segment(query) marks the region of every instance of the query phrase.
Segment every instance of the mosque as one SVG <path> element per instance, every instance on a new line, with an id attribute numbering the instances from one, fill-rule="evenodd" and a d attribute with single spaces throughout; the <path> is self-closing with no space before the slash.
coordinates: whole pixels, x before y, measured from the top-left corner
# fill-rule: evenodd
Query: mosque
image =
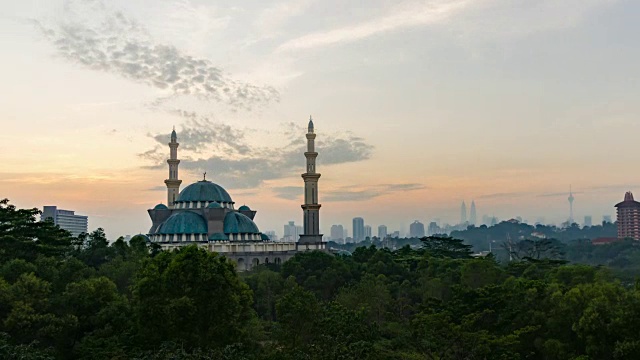
<path id="1" fill-rule="evenodd" d="M 167 189 L 167 205 L 161 203 L 148 210 L 152 223 L 148 236 L 151 242 L 156 243 L 164 250 L 170 250 L 193 244 L 210 251 L 219 253 L 236 262 L 239 271 L 248 270 L 257 265 L 271 263 L 279 264 L 291 258 L 298 252 L 316 250 L 327 251 L 326 244 L 322 242 L 322 235 L 319 231 L 318 181 L 320 174 L 316 172 L 315 134 L 313 120 L 309 118 L 307 135 L 307 150 L 304 154 L 306 161 L 306 173 L 302 174 L 305 190 L 303 209 L 303 224 L 304 232 L 297 241 L 285 242 L 272 241 L 260 231 L 254 221 L 257 212 L 245 205 L 235 208 L 235 203 L 227 191 L 219 185 L 206 179 L 190 184 L 180 191 L 181 180 L 178 175 L 178 148 L 177 135 L 174 128 L 171 134 L 169 143 L 170 155 L 167 161 L 169 168 L 169 177 L 165 182 Z"/>

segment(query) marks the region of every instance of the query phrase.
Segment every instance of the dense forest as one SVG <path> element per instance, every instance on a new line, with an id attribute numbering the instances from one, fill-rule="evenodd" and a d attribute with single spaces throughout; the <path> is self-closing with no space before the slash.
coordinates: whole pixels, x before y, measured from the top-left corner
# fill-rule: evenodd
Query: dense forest
<path id="1" fill-rule="evenodd" d="M 101 229 L 75 239 L 49 222 L 37 222 L 38 209 L 17 209 L 6 200 L 0 202 L 0 359 L 16 359 L 366 359 L 640 359 L 640 283 L 619 278 L 610 267 L 567 263 L 565 249 L 559 249 L 552 240 L 514 239 L 520 247 L 511 261 L 501 262 L 492 255 L 474 258 L 472 246 L 456 238 L 432 237 L 422 239 L 420 247 L 405 246 L 393 251 L 373 246 L 356 248 L 350 257 L 317 252 L 302 253 L 278 267 L 260 267 L 250 272 L 236 273 L 234 264 L 221 256 L 190 246 L 174 252 L 164 252 L 145 242 L 144 236 L 108 241 Z M 598 256 L 619 259 L 625 267 L 639 262 L 635 242 L 595 246 L 581 241 L 583 262 Z"/>

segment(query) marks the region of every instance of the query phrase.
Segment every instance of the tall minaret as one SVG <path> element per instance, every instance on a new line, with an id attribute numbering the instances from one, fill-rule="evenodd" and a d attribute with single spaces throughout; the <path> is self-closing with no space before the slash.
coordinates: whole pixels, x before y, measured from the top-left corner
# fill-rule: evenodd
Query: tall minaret
<path id="1" fill-rule="evenodd" d="M 570 206 L 570 210 L 569 225 L 570 225 L 574 222 L 573 211 L 573 206 L 574 196 L 572 195 L 572 191 L 571 186 L 570 184 L 570 193 L 568 199 Z"/>
<path id="2" fill-rule="evenodd" d="M 166 161 L 169 165 L 169 179 L 164 180 L 167 187 L 167 192 L 168 196 L 167 201 L 167 205 L 170 209 L 174 207 L 174 203 L 178 197 L 180 185 L 182 181 L 178 179 L 178 166 L 180 161 L 177 157 L 177 149 L 179 145 L 177 141 L 177 135 L 174 128 L 171 134 L 169 145 L 170 149 L 170 158 Z"/>
<path id="3" fill-rule="evenodd" d="M 318 244 L 322 243 L 322 235 L 319 228 L 319 210 L 321 206 L 318 202 L 318 180 L 322 174 L 316 173 L 316 159 L 319 153 L 315 152 L 314 142 L 316 135 L 314 132 L 314 126 L 311 116 L 308 125 L 308 133 L 306 134 L 307 142 L 307 150 L 304 154 L 306 158 L 306 173 L 302 174 L 305 183 L 304 204 L 302 205 L 304 220 L 303 218 L 304 234 L 300 236 L 299 243 L 304 244 Z"/>

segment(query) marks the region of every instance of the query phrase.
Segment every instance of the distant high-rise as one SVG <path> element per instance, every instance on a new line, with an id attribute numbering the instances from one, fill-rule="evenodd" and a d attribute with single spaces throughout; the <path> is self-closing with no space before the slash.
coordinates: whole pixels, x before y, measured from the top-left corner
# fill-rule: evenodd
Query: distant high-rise
<path id="1" fill-rule="evenodd" d="M 440 231 L 439 227 L 435 221 L 430 223 L 428 227 L 428 235 L 431 236 L 440 233 Z"/>
<path id="2" fill-rule="evenodd" d="M 461 208 L 461 213 L 460 222 L 461 224 L 465 224 L 467 221 L 467 214 L 466 205 L 464 201 L 462 201 Z"/>
<path id="3" fill-rule="evenodd" d="M 476 201 L 472 200 L 469 216 L 469 224 L 475 226 L 477 221 L 476 207 L 475 202 Z"/>
<path id="4" fill-rule="evenodd" d="M 263 233 L 267 236 L 268 236 L 271 241 L 278 241 L 278 237 L 275 231 L 267 231 Z"/>
<path id="5" fill-rule="evenodd" d="M 387 237 L 388 231 L 387 226 L 383 225 L 379 225 L 381 226 L 378 226 L 378 238 L 383 239 L 384 239 Z"/>
<path id="6" fill-rule="evenodd" d="M 44 221 L 50 218 L 56 226 L 57 225 L 62 229 L 69 231 L 75 238 L 82 233 L 86 233 L 88 230 L 88 217 L 81 215 L 75 215 L 75 211 L 57 209 L 57 206 L 44 206 L 41 216 L 41 220 Z"/>
<path id="7" fill-rule="evenodd" d="M 365 239 L 371 239 L 372 235 L 372 229 L 370 225 L 365 225 L 364 228 L 364 235 Z"/>
<path id="8" fill-rule="evenodd" d="M 293 241 L 295 242 L 303 232 L 303 227 L 301 226 L 297 226 L 294 221 L 289 221 L 288 224 L 284 225 L 284 231 L 283 240 L 286 241 Z"/>
<path id="9" fill-rule="evenodd" d="M 624 201 L 614 205 L 617 209 L 617 220 L 618 238 L 622 239 L 625 238 L 631 238 L 636 240 L 640 240 L 640 202 L 635 201 L 631 192 L 630 191 L 625 194 Z"/>
<path id="10" fill-rule="evenodd" d="M 592 225 L 592 216 L 585 216 L 584 218 L 584 222 L 583 226 L 587 227 L 591 227 Z"/>
<path id="11" fill-rule="evenodd" d="M 612 219 L 611 215 L 603 215 L 603 223 L 612 223 Z"/>
<path id="12" fill-rule="evenodd" d="M 342 225 L 332 225 L 331 230 L 331 240 L 336 241 L 341 241 L 345 239 L 344 229 Z"/>
<path id="13" fill-rule="evenodd" d="M 425 231 L 424 224 L 416 220 L 411 224 L 410 225 L 410 237 L 413 238 L 421 238 L 425 236 Z"/>
<path id="14" fill-rule="evenodd" d="M 364 240 L 365 239 L 364 228 L 364 222 L 363 218 L 359 217 L 353 218 L 353 222 L 352 220 L 353 225 L 352 229 L 354 242 L 360 242 Z"/>
<path id="15" fill-rule="evenodd" d="M 570 207 L 569 224 L 573 224 L 574 222 L 573 211 L 573 207 L 574 197 L 572 194 L 571 185 L 570 187 L 570 191 L 568 199 Z"/>

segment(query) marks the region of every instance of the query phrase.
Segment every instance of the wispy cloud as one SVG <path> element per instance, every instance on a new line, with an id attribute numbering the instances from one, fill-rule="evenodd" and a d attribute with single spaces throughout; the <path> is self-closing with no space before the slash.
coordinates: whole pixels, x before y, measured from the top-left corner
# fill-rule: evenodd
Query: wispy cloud
<path id="1" fill-rule="evenodd" d="M 309 34 L 287 41 L 278 47 L 278 51 L 287 51 L 314 48 L 352 42 L 378 34 L 419 26 L 428 25 L 442 21 L 463 10 L 471 4 L 471 0 L 437 0 L 400 6 L 387 15 L 360 23 L 326 31 L 322 31 Z"/>
<path id="2" fill-rule="evenodd" d="M 567 197 L 569 196 L 569 192 L 567 190 L 566 192 L 562 192 L 546 193 L 540 194 L 536 196 L 538 197 Z M 575 195 L 578 194 L 584 194 L 584 192 L 580 191 L 575 191 L 571 192 Z"/>
<path id="3" fill-rule="evenodd" d="M 272 188 L 276 196 L 276 197 L 288 200 L 294 200 L 302 198 L 303 194 L 303 186 L 284 186 L 282 187 L 276 187 Z"/>
<path id="4" fill-rule="evenodd" d="M 356 189 L 347 187 L 331 191 L 324 191 L 320 199 L 322 201 L 332 202 L 351 201 L 364 201 L 392 193 L 412 191 L 428 188 L 424 184 L 412 183 L 402 183 L 400 184 L 386 184 L 374 185 Z"/>
<path id="5" fill-rule="evenodd" d="M 178 139 L 181 144 L 181 168 L 195 172 L 207 171 L 211 178 L 224 184 L 230 188 L 253 188 L 261 185 L 264 181 L 289 177 L 304 168 L 304 153 L 306 144 L 304 140 L 305 128 L 291 123 L 284 124 L 285 141 L 282 146 L 274 148 L 252 146 L 245 137 L 246 130 L 234 129 L 227 125 L 213 122 L 206 117 L 199 116 L 192 112 L 175 110 L 173 113 L 188 119 L 178 132 Z M 362 161 L 370 158 L 374 148 L 361 138 L 351 133 L 322 134 L 315 143 L 320 152 L 318 162 L 319 166 Z M 147 168 L 159 169 L 166 166 L 168 133 L 162 134 L 150 135 L 158 143 L 152 149 L 137 155 L 150 163 Z M 203 154 L 209 155 L 203 158 Z"/>
<path id="6" fill-rule="evenodd" d="M 53 45 L 60 56 L 72 62 L 94 70 L 112 73 L 155 88 L 163 90 L 169 95 L 192 95 L 202 99 L 224 103 L 236 109 L 251 109 L 257 105 L 279 100 L 279 94 L 276 89 L 268 86 L 258 86 L 234 80 L 207 59 L 194 57 L 183 53 L 171 45 L 155 42 L 138 23 L 121 12 L 111 9 L 102 1 L 87 1 L 67 0 L 65 4 L 64 18 L 49 25 L 39 21 L 33 21 L 44 35 Z"/>
<path id="7" fill-rule="evenodd" d="M 586 188 L 587 189 L 596 192 L 618 192 L 623 193 L 627 191 L 633 191 L 631 190 L 640 188 L 640 185 L 626 184 L 611 184 L 609 185 L 604 185 L 594 186 Z"/>
<path id="8" fill-rule="evenodd" d="M 508 198 L 519 197 L 529 195 L 529 193 L 527 192 L 506 192 L 504 193 L 494 193 L 481 195 L 476 198 L 481 199 L 493 199 Z"/>

